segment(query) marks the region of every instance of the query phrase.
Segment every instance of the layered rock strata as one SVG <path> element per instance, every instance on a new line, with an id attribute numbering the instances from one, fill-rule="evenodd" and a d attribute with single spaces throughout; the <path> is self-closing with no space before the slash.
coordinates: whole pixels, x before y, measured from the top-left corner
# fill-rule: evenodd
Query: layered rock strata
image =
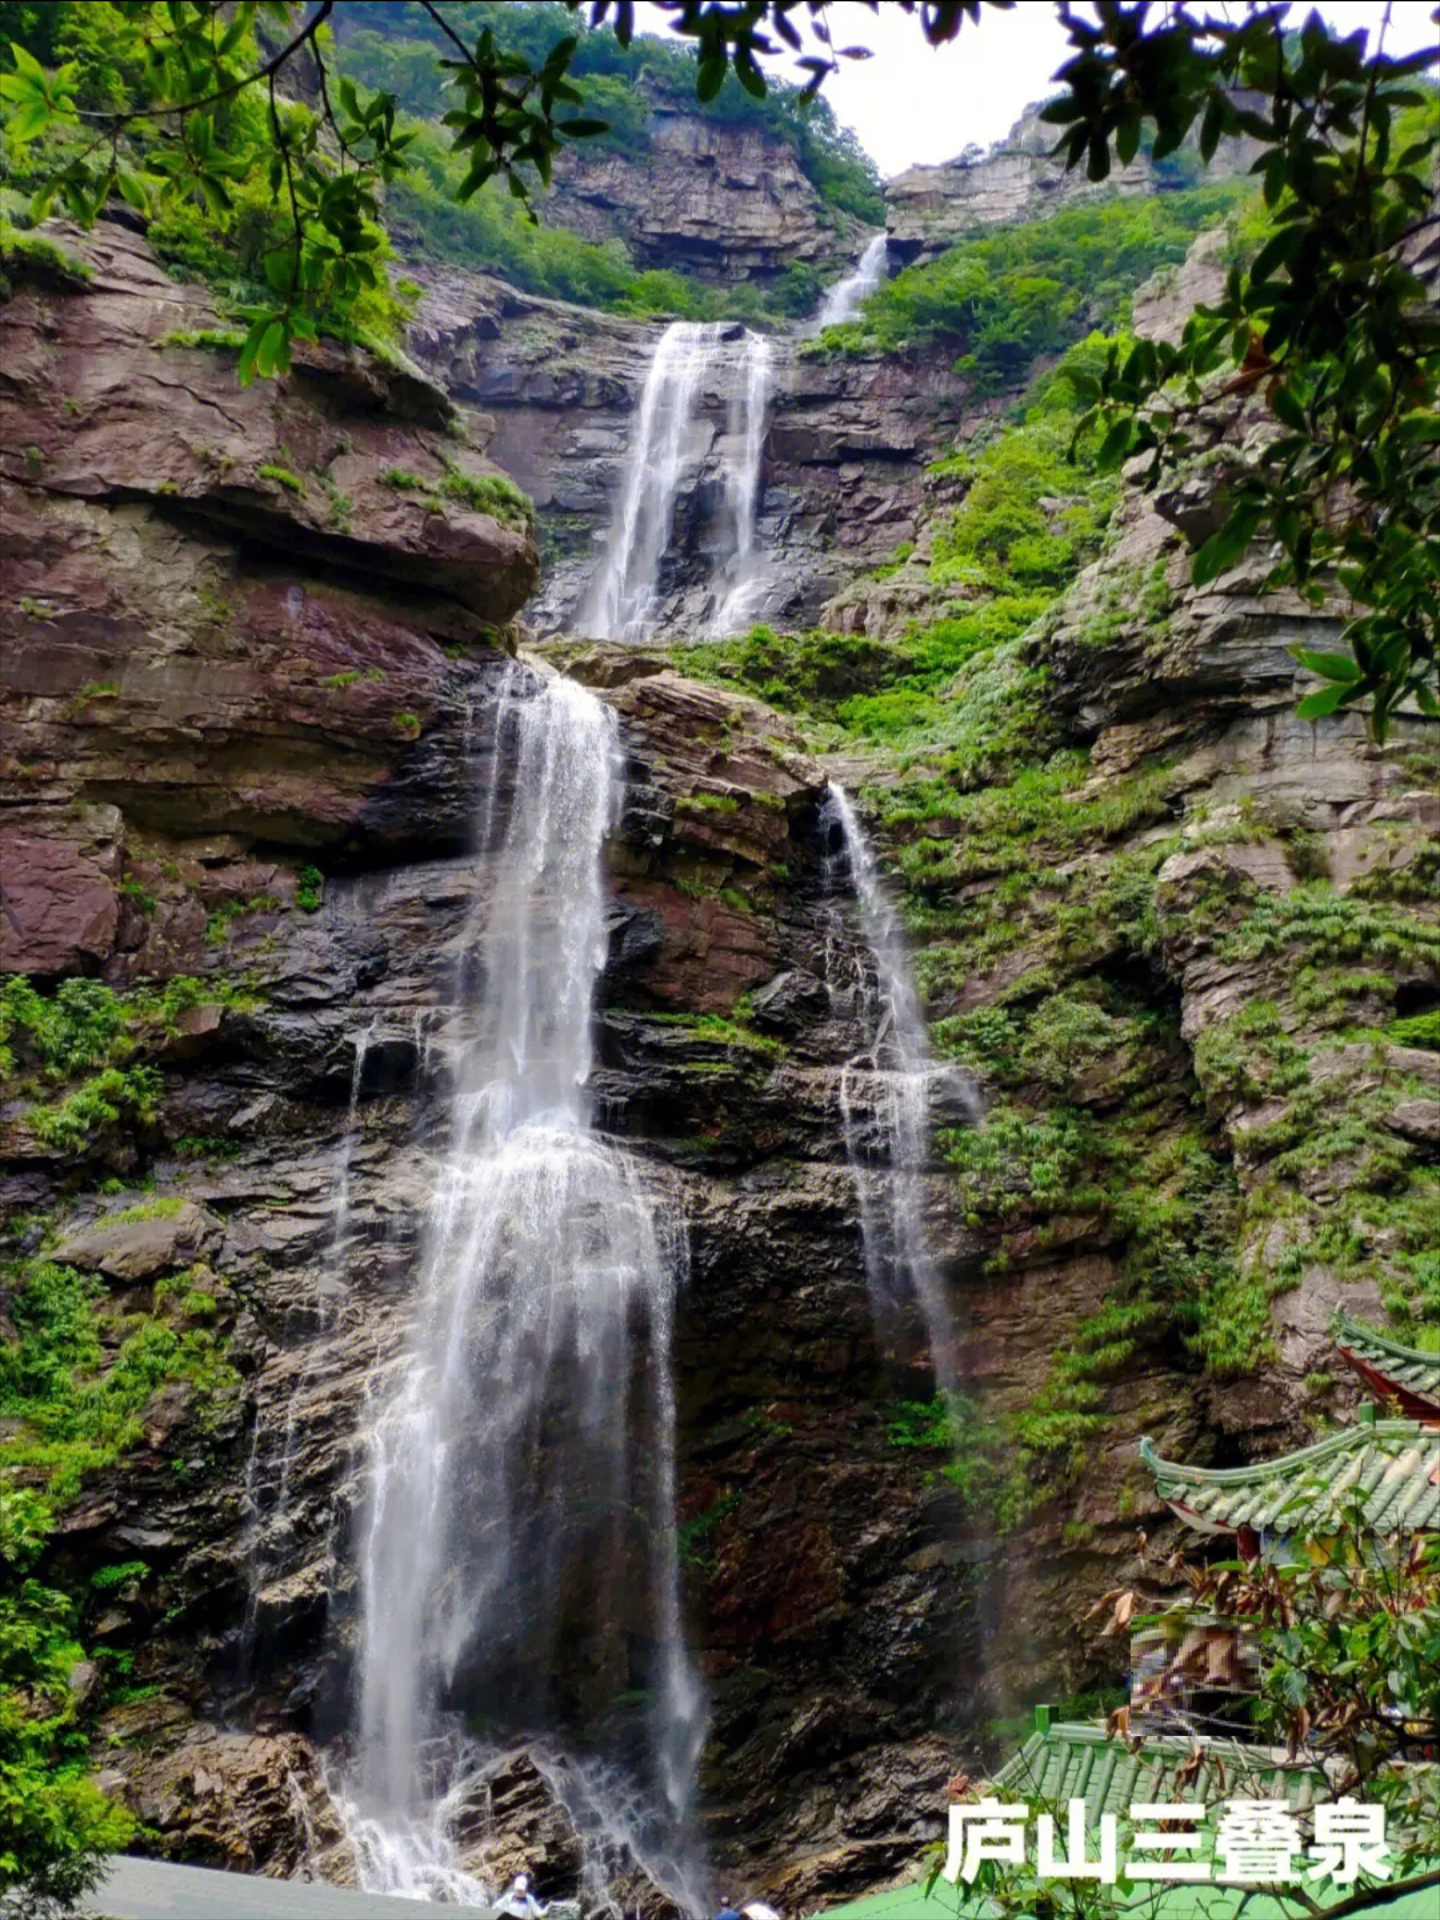
<path id="1" fill-rule="evenodd" d="M 986 152 L 974 149 L 940 165 L 913 167 L 886 182 L 887 230 L 895 256 L 908 262 L 934 254 L 984 228 L 1013 225 L 1045 216 L 1068 204 L 1109 195 L 1162 192 L 1195 184 L 1200 175 L 1210 182 L 1247 172 L 1258 149 L 1247 139 L 1224 140 L 1211 160 L 1202 166 L 1194 140 L 1187 141 L 1174 156 L 1155 164 L 1143 153 L 1126 165 L 1113 165 L 1105 181 L 1091 182 L 1083 167 L 1068 171 L 1063 158 L 1053 153 L 1061 130 L 1042 119 L 1040 105 L 1030 106 L 1007 135 Z"/>
<path id="2" fill-rule="evenodd" d="M 640 268 L 679 269 L 717 287 L 746 282 L 769 287 L 796 261 L 834 271 L 857 253 L 862 225 L 847 213 L 830 213 L 801 168 L 793 145 L 756 127 L 730 124 L 699 115 L 685 102 L 647 92 L 648 124 L 638 149 L 581 143 L 566 151 L 557 163 L 555 191 L 545 204 L 545 215 L 596 243 L 621 238 Z"/>

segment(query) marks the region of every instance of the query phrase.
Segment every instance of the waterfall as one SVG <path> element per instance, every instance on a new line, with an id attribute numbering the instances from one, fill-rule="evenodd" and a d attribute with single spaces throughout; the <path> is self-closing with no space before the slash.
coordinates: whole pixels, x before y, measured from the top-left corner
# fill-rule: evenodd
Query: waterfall
<path id="1" fill-rule="evenodd" d="M 870 964 L 847 978 L 835 951 L 826 955 L 832 1005 L 856 1018 L 866 1039 L 864 1049 L 842 1069 L 840 1095 L 846 1150 L 858 1200 L 867 1286 L 876 1323 L 886 1329 L 917 1307 L 928 1338 L 938 1390 L 949 1393 L 955 1386 L 955 1330 L 926 1227 L 924 1177 L 929 1165 L 932 1105 L 938 1091 L 955 1092 L 973 1117 L 979 1104 L 964 1077 L 936 1062 L 910 971 L 900 922 L 881 882 L 874 855 L 844 788 L 829 784 L 823 819 L 828 834 L 827 883 L 837 893 L 848 881 Z"/>
<path id="2" fill-rule="evenodd" d="M 729 585 L 707 629 L 712 637 L 723 637 L 747 626 L 750 605 L 763 582 L 757 547 L 757 514 L 760 494 L 761 462 L 773 365 L 772 344 L 767 338 L 747 333 L 742 379 L 737 382 L 730 406 L 728 438 L 731 451 L 725 471 L 725 499 L 734 541 L 734 554 L 729 566 Z"/>
<path id="3" fill-rule="evenodd" d="M 623 800 L 616 716 L 574 681 L 515 668 L 496 718 L 514 740 L 515 796 L 492 856 L 495 884 L 468 957 L 475 1031 L 454 1071 L 450 1143 L 430 1208 L 416 1328 L 398 1371 L 375 1385 L 368 1435 L 368 1499 L 360 1558 L 359 1743 L 347 1814 L 365 1890 L 483 1902 L 487 1891 L 459 1865 L 449 1822 L 498 1741 L 576 1742 L 588 1759 L 622 1771 L 680 1822 L 701 1735 L 701 1699 L 683 1648 L 679 1615 L 670 1337 L 684 1249 L 680 1224 L 649 1192 L 636 1162 L 591 1131 L 592 1001 L 607 949 L 603 846 Z M 491 837 L 487 809 L 476 834 Z"/>
<path id="4" fill-rule="evenodd" d="M 757 520 L 761 489 L 761 463 L 773 358 L 772 343 L 765 337 L 722 323 L 674 322 L 661 335 L 648 369 L 605 556 L 591 589 L 583 623 L 597 637 L 634 643 L 649 638 L 660 596 L 661 568 L 672 541 L 677 503 L 687 479 L 693 484 L 711 454 L 715 430 L 702 419 L 701 406 L 708 391 L 727 396 L 727 423 L 720 450 L 723 466 L 723 537 L 715 576 L 725 588 L 707 630 L 740 616 L 757 583 Z"/>
<path id="5" fill-rule="evenodd" d="M 865 248 L 854 270 L 830 288 L 825 295 L 817 314 L 813 329 L 818 333 L 827 327 L 840 324 L 854 317 L 866 298 L 877 290 L 886 276 L 888 235 L 882 232 L 871 239 Z"/>

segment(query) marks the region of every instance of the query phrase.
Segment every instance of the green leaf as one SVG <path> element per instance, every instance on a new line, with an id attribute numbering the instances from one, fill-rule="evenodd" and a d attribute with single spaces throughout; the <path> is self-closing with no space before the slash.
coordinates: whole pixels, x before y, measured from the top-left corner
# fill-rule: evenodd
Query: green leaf
<path id="1" fill-rule="evenodd" d="M 21 107 L 7 122 L 7 131 L 17 142 L 27 143 L 45 132 L 52 122 L 53 116 L 45 104 L 32 102 Z"/>
<path id="2" fill-rule="evenodd" d="M 1212 160 L 1218 147 L 1223 125 L 1223 107 L 1221 97 L 1216 93 L 1208 101 L 1202 121 L 1199 142 L 1200 158 L 1207 164 Z"/>
<path id="3" fill-rule="evenodd" d="M 1291 388 L 1282 384 L 1275 387 L 1269 397 L 1271 406 L 1279 419 L 1297 433 L 1308 435 L 1309 423 L 1303 406 Z"/>
<path id="4" fill-rule="evenodd" d="M 242 347 L 237 368 L 237 377 L 241 387 L 247 387 L 254 378 L 258 350 L 271 322 L 271 317 L 267 312 L 252 324 Z"/>
<path id="5" fill-rule="evenodd" d="M 766 94 L 766 83 L 762 72 L 752 60 L 742 58 L 737 51 L 735 69 L 738 80 L 747 93 L 756 98 L 764 98 Z"/>
<path id="6" fill-rule="evenodd" d="M 275 316 L 265 329 L 260 339 L 254 359 L 254 370 L 262 377 L 269 377 L 284 366 L 288 366 L 287 332 L 283 318 Z"/>
<path id="7" fill-rule="evenodd" d="M 1307 670 L 1333 682 L 1352 683 L 1362 678 L 1362 670 L 1352 655 L 1345 653 L 1296 649 L 1294 658 Z"/>
<path id="8" fill-rule="evenodd" d="M 696 97 L 702 103 L 713 101 L 723 85 L 728 68 L 728 63 L 723 54 L 704 57 L 700 62 L 696 83 Z"/>
<path id="9" fill-rule="evenodd" d="M 128 204 L 142 212 L 148 212 L 150 203 L 149 196 L 145 183 L 141 176 L 127 167 L 121 166 L 117 168 L 117 182 L 121 195 Z"/>
<path id="10" fill-rule="evenodd" d="M 1234 507 L 1223 526 L 1200 547 L 1192 566 L 1192 583 L 1198 586 L 1210 582 L 1233 566 L 1248 546 L 1260 519 L 1260 508 L 1252 503 Z"/>
<path id="11" fill-rule="evenodd" d="M 38 60 L 19 44 L 12 41 L 10 45 L 10 51 L 17 73 L 39 82 L 43 90 L 46 83 L 45 71 Z"/>
<path id="12" fill-rule="evenodd" d="M 1111 471 L 1118 467 L 1129 451 L 1135 426 L 1134 420 L 1127 416 L 1114 422 L 1108 430 L 1097 451 L 1095 458 L 1097 468 L 1102 472 Z"/>
<path id="13" fill-rule="evenodd" d="M 1331 685 L 1316 691 L 1301 701 L 1296 709 L 1297 717 L 1307 720 L 1317 719 L 1333 713 L 1346 699 L 1351 689 L 1340 685 Z"/>

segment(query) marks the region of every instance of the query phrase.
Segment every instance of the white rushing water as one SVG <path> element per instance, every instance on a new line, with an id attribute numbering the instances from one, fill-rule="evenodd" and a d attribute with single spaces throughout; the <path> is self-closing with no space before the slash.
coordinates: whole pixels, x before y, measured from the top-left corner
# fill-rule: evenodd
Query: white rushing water
<path id="1" fill-rule="evenodd" d="M 760 335 L 722 323 L 674 322 L 660 336 L 647 373 L 606 552 L 591 589 L 582 623 L 596 637 L 635 643 L 650 637 L 659 598 L 662 564 L 672 543 L 677 505 L 686 484 L 694 484 L 714 448 L 715 428 L 701 411 L 708 395 L 726 401 L 726 430 L 721 440 L 723 519 L 713 567 L 718 599 L 708 625 L 712 631 L 741 618 L 757 584 L 757 521 L 761 490 L 762 457 L 773 360 L 772 342 Z"/>
<path id="2" fill-rule="evenodd" d="M 827 327 L 844 323 L 856 314 L 866 298 L 878 289 L 885 277 L 887 262 L 888 236 L 883 232 L 873 237 L 865 248 L 855 269 L 828 290 L 817 313 L 814 328 L 817 333 Z"/>
<path id="3" fill-rule="evenodd" d="M 474 1033 L 455 1069 L 450 1143 L 429 1211 L 417 1328 L 399 1370 L 376 1386 L 368 1440 L 369 1501 L 361 1552 L 360 1726 L 356 1768 L 345 1797 L 363 1887 L 424 1898 L 483 1900 L 487 1891 L 459 1865 L 450 1825 L 499 1745 L 537 1739 L 619 1772 L 674 1827 L 682 1821 L 702 1728 L 700 1691 L 687 1663 L 679 1618 L 671 1335 L 685 1245 L 677 1220 L 648 1190 L 637 1163 L 591 1131 L 592 1004 L 607 945 L 602 851 L 623 799 L 615 714 L 574 682 L 515 668 L 496 725 L 513 733 L 514 797 L 489 862 L 496 875 L 487 909 L 471 929 Z M 488 808 L 476 834 L 493 837 Z"/>
<path id="4" fill-rule="evenodd" d="M 758 515 L 762 470 L 762 456 L 773 368 L 773 345 L 766 337 L 745 333 L 746 349 L 729 408 L 728 436 L 731 452 L 725 469 L 725 498 L 733 551 L 720 580 L 725 590 L 709 623 L 708 633 L 717 638 L 740 631 L 750 624 L 750 609 L 765 581 L 758 544 Z"/>
<path id="5" fill-rule="evenodd" d="M 881 880 L 873 852 L 845 789 L 832 782 L 828 787 L 824 823 L 829 831 L 828 880 L 832 893 L 849 884 L 871 965 L 845 973 L 837 953 L 826 957 L 832 1002 L 860 1022 L 866 1047 L 842 1069 L 840 1093 L 847 1155 L 857 1191 L 867 1285 L 877 1325 L 890 1329 L 917 1308 L 926 1332 L 939 1391 L 954 1391 L 956 1332 L 926 1226 L 925 1176 L 931 1161 L 932 1105 L 940 1092 L 956 1095 L 971 1117 L 978 1117 L 978 1102 L 964 1078 L 935 1060 L 910 970 L 902 928 Z"/>

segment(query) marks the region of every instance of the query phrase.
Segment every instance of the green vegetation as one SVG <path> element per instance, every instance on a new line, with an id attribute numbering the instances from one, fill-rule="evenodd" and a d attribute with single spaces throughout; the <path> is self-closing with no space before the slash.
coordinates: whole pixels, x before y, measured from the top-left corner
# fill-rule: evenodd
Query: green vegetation
<path id="1" fill-rule="evenodd" d="M 956 370 L 970 376 L 978 393 L 998 393 L 1027 378 L 1038 355 L 1063 352 L 1096 328 L 1114 332 L 1129 325 L 1131 294 L 1155 270 L 1181 262 L 1197 233 L 1253 192 L 1249 181 L 1236 180 L 1167 195 L 1117 197 L 1065 207 L 1053 215 L 963 241 L 930 264 L 905 269 L 880 287 L 855 320 L 830 328 L 807 350 L 816 354 L 874 354 L 938 344 L 957 350 Z"/>
<path id="2" fill-rule="evenodd" d="M 142 1413 L 156 1391 L 167 1383 L 186 1382 L 195 1390 L 197 1415 L 235 1382 L 214 1334 L 203 1330 L 178 1331 L 153 1315 L 137 1314 L 124 1319 L 99 1311 L 105 1289 L 99 1280 L 43 1259 L 7 1270 L 17 1339 L 0 1350 L 0 1414 L 20 1424 L 0 1442 L 0 1474 L 12 1478 L 18 1472 L 44 1484 L 49 1501 L 62 1506 L 77 1496 L 86 1474 L 109 1466 L 143 1437 Z M 119 1345 L 110 1353 L 102 1336 L 119 1334 Z"/>
<path id="3" fill-rule="evenodd" d="M 25 976 L 9 976 L 0 987 L 0 1081 L 31 1101 L 22 1116 L 40 1142 L 61 1152 L 86 1152 L 119 1125 L 144 1126 L 157 1122 L 164 1081 L 154 1066 L 127 1063 L 177 1029 L 181 1013 L 200 1004 L 251 1005 L 252 997 L 229 983 L 182 976 L 123 995 L 97 981 L 72 977 L 60 983 L 53 995 L 42 995 Z M 64 1084 L 70 1089 L 57 1099 L 45 1097 Z"/>
<path id="4" fill-rule="evenodd" d="M 651 147 L 651 102 L 695 112 L 712 122 L 756 129 L 792 151 L 824 208 L 850 214 L 873 226 L 884 223 L 884 205 L 874 164 L 820 98 L 805 100 L 796 87 L 773 81 L 757 96 L 730 75 L 704 103 L 696 104 L 697 60 L 693 50 L 645 36 L 622 47 L 608 30 L 588 30 L 560 5 L 471 4 L 447 7 L 449 22 L 470 45 L 488 27 L 504 48 L 539 66 L 554 45 L 581 28 L 568 71 L 583 91 L 585 113 L 604 127 L 590 137 L 595 145 L 639 158 Z M 434 122 L 457 103 L 457 89 L 436 58 L 453 51 L 423 7 L 412 4 L 341 12 L 335 57 L 338 68 L 364 85 L 393 94 L 404 113 Z M 549 243 L 574 237 L 542 228 L 539 243 L 517 275 L 513 255 L 500 249 L 475 264 L 494 265 L 532 290 L 585 298 L 563 283 L 566 273 L 583 272 L 604 249 L 565 249 Z M 497 183 L 480 191 L 471 204 L 486 208 L 499 232 L 520 237 L 520 221 L 499 217 L 505 208 Z M 435 248 L 435 238 L 423 221 L 418 224 L 422 248 Z M 525 269 L 543 274 L 552 285 L 534 286 Z M 616 289 L 616 303 L 634 300 L 633 289 Z M 413 210 L 394 206 L 394 216 L 414 218 Z M 611 260 L 628 267 L 622 250 L 612 250 Z"/>
<path id="5" fill-rule="evenodd" d="M 534 502 L 507 476 L 498 472 L 477 476 L 466 474 L 451 466 L 443 478 L 428 480 L 406 469 L 394 467 L 383 470 L 379 483 L 395 491 L 420 494 L 432 507 L 441 508 L 446 499 L 456 500 L 472 510 L 487 514 L 505 523 L 528 528 L 534 521 Z"/>
<path id="6" fill-rule="evenodd" d="M 66 1592 L 38 1580 L 35 1571 L 58 1515 L 79 1496 L 89 1478 L 108 1470 L 145 1439 L 145 1412 L 162 1387 L 187 1389 L 186 1424 L 203 1434 L 239 1380 L 225 1361 L 221 1336 L 190 1323 L 216 1313 L 215 1277 L 202 1267 L 155 1287 L 149 1310 L 118 1311 L 101 1280 L 44 1256 L 18 1260 L 0 1257 L 0 1291 L 10 1323 L 0 1349 L 0 1776 L 0 1888 L 23 1887 L 28 1898 L 58 1903 L 16 1908 L 36 1913 L 62 1910 L 99 1878 L 99 1855 L 125 1847 L 136 1829 L 132 1816 L 107 1802 L 90 1781 L 93 1707 L 139 1697 L 114 1681 L 128 1674 L 134 1655 L 111 1646 L 88 1656 L 103 1669 L 99 1687 L 77 1688 L 72 1679 L 87 1657 L 80 1638 L 87 1602 L 125 1600 L 150 1576 L 147 1564 L 136 1559 L 94 1568 Z M 173 1212 L 179 1200 L 142 1201 L 109 1217 L 117 1224 Z M 56 1060 L 74 1059 L 76 1043 L 58 1048 L 53 1020 L 44 1031 Z M 112 1025 L 90 1023 L 94 1046 L 114 1043 Z M 31 1222 L 30 1241 L 49 1223 Z"/>
<path id="7" fill-rule="evenodd" d="M 245 900 L 230 900 L 211 912 L 206 921 L 205 936 L 207 943 L 217 946 L 228 943 L 232 936 L 237 922 L 260 914 L 283 910 L 284 902 L 272 895 L 258 895 Z"/>
<path id="8" fill-rule="evenodd" d="M 26 1116 L 30 1128 L 41 1143 L 64 1152 L 77 1152 L 87 1147 L 98 1133 L 125 1120 L 127 1124 L 147 1124 L 154 1121 L 164 1082 L 156 1069 L 141 1066 L 129 1069 L 107 1068 L 86 1080 L 80 1088 L 56 1104 L 33 1106 Z"/>
<path id="9" fill-rule="evenodd" d="M 441 494 L 459 501 L 467 507 L 510 524 L 528 526 L 534 519 L 534 502 L 505 474 L 498 472 L 475 477 L 451 468 L 441 485 Z"/>
<path id="10" fill-rule="evenodd" d="M 7 220 L 0 218 L 0 301 L 8 299 L 13 289 L 13 282 L 21 276 L 63 289 L 84 287 L 94 275 L 90 265 L 47 237 L 17 229 Z"/>
<path id="11" fill-rule="evenodd" d="M 313 865 L 307 865 L 300 871 L 295 898 L 295 905 L 298 910 L 307 913 L 319 912 L 323 902 L 324 876 L 321 870 Z"/>
<path id="12" fill-rule="evenodd" d="M 705 1511 L 680 1524 L 677 1530 L 678 1559 L 681 1567 L 708 1576 L 715 1572 L 713 1536 L 720 1523 L 740 1506 L 743 1496 L 739 1491 L 733 1491 L 720 1497 Z"/>
<path id="13" fill-rule="evenodd" d="M 731 816 L 739 811 L 739 801 L 734 795 L 705 792 L 679 796 L 675 804 L 676 812 L 714 813 Z"/>
<path id="14" fill-rule="evenodd" d="M 238 353 L 246 343 L 243 330 L 232 328 L 206 328 L 193 330 L 174 330 L 165 332 L 152 343 L 153 350 L 172 348 L 201 349 L 220 353 Z"/>
<path id="15" fill-rule="evenodd" d="M 70 1680 L 86 1654 L 77 1637 L 80 1607 L 76 1599 L 39 1579 L 35 1573 L 51 1526 L 50 1508 L 31 1490 L 0 1483 L 0 1782 L 0 1892 L 20 1891 L 24 1904 L 16 1912 L 68 1911 L 103 1878 L 105 1854 L 124 1849 L 136 1831 L 133 1817 L 106 1799 L 89 1778 L 88 1732 L 80 1699 Z"/>
<path id="16" fill-rule="evenodd" d="M 274 463 L 265 463 L 257 469 L 257 478 L 275 482 L 287 491 L 295 495 L 303 495 L 304 483 L 301 478 L 285 467 Z"/>
<path id="17" fill-rule="evenodd" d="M 729 1047 L 739 1047 L 758 1054 L 777 1055 L 784 1051 L 782 1043 L 770 1036 L 757 1033 L 740 1019 L 732 1020 L 716 1014 L 701 1014 L 652 1012 L 645 1016 L 652 1024 L 682 1028 L 696 1038 Z"/>
<path id="18" fill-rule="evenodd" d="M 1440 1052 L 1440 1007 L 1429 1012 L 1392 1021 L 1387 1030 L 1388 1036 L 1396 1045 L 1420 1048 Z"/>

